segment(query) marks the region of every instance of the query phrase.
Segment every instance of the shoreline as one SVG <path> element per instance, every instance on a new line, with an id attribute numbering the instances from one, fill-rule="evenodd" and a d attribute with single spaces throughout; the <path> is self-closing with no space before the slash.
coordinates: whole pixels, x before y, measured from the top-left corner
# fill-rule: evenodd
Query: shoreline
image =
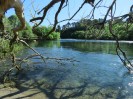
<path id="1" fill-rule="evenodd" d="M 0 88 L 0 99 L 39 99 L 43 98 L 44 99 L 49 99 L 47 98 L 45 93 L 36 88 L 29 88 L 25 89 L 27 88 L 23 89 L 20 88 L 20 89 L 8 87 L 6 88 Z"/>

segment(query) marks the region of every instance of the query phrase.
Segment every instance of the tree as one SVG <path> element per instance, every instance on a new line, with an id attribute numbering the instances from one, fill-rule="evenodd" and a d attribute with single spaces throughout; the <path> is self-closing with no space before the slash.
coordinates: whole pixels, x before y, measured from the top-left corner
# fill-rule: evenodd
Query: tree
<path id="1" fill-rule="evenodd" d="M 26 38 L 31 38 L 35 36 L 32 31 L 32 29 L 28 22 L 26 22 L 26 25 L 25 29 L 19 32 L 19 37 Z M 8 19 L 10 23 L 12 28 L 16 28 L 15 27 L 20 25 L 20 22 L 17 16 L 15 15 L 11 15 Z"/>
<path id="2" fill-rule="evenodd" d="M 20 24 L 20 22 L 17 16 L 15 15 L 10 15 L 12 16 L 8 17 L 8 21 L 9 20 L 12 27 L 13 28 L 14 28 Z"/>
<path id="3" fill-rule="evenodd" d="M 41 26 L 39 27 L 33 28 L 33 33 L 37 35 L 39 37 L 43 37 L 46 33 L 46 27 L 45 26 Z"/>
<path id="4" fill-rule="evenodd" d="M 30 27 L 29 23 L 26 22 L 26 29 L 23 30 L 19 32 L 19 36 L 23 38 L 32 39 L 30 38 L 37 36 L 33 34 L 31 26 Z"/>
<path id="5" fill-rule="evenodd" d="M 33 29 L 33 33 L 37 35 L 38 37 L 38 38 L 42 39 L 46 39 L 46 37 L 45 37 L 49 31 L 50 31 L 52 27 L 49 27 L 42 26 L 34 28 Z M 53 32 L 49 35 L 48 35 L 47 39 L 51 39 L 51 40 L 55 39 L 59 39 L 60 37 L 60 33 L 58 32 Z"/>
<path id="6" fill-rule="evenodd" d="M 8 18 L 6 17 L 3 18 L 4 27 L 6 31 L 11 32 L 11 27 L 12 29 L 11 24 Z"/>
<path id="7" fill-rule="evenodd" d="M 56 31 L 59 32 L 61 31 L 61 27 L 62 26 L 58 25 Z"/>

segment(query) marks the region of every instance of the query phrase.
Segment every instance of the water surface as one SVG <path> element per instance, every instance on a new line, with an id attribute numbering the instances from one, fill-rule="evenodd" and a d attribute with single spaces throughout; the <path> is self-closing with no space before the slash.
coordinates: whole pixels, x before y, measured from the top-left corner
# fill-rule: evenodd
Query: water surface
<path id="1" fill-rule="evenodd" d="M 45 57 L 50 58 L 45 62 L 47 63 L 43 63 L 38 57 L 36 58 L 31 59 L 31 62 L 25 67 L 29 68 L 25 73 L 21 75 L 21 83 L 23 87 L 32 87 L 37 88 L 41 91 L 44 92 L 49 99 L 133 99 L 133 75 L 128 73 L 127 69 L 122 65 L 122 63 L 116 54 L 115 49 L 115 42 L 113 41 L 80 40 L 68 39 L 69 40 L 52 41 L 48 41 L 32 43 L 31 45 L 40 53 Z M 126 53 L 128 57 L 132 60 L 133 56 L 133 42 L 129 41 L 123 41 L 121 42 L 120 43 L 122 48 Z M 29 55 L 33 53 L 31 50 L 27 49 L 21 52 L 23 57 L 27 55 Z"/>

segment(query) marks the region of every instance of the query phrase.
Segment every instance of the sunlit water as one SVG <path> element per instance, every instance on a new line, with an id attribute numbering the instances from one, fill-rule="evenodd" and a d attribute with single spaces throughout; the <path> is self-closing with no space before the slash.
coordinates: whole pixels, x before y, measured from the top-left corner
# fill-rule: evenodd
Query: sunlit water
<path id="1" fill-rule="evenodd" d="M 31 86 L 37 88 L 38 88 L 46 94 L 49 99 L 104 99 L 133 99 L 133 75 L 128 73 L 127 69 L 122 65 L 122 63 L 116 54 L 115 49 L 115 42 L 111 41 L 79 40 L 62 40 L 58 41 L 48 41 L 36 43 L 31 44 L 35 49 L 45 57 L 51 58 L 47 60 L 46 59 L 46 63 L 43 63 L 41 59 L 39 57 L 31 59 L 31 61 L 29 61 L 29 65 L 25 66 L 30 69 L 24 71 L 27 71 L 19 77 L 22 83 L 22 86 L 28 87 Z M 122 48 L 127 54 L 128 58 L 132 59 L 133 57 L 133 42 L 124 41 L 120 43 Z M 22 51 L 22 57 L 29 55 L 33 53 L 35 53 L 28 49 L 25 49 L 26 50 Z"/>

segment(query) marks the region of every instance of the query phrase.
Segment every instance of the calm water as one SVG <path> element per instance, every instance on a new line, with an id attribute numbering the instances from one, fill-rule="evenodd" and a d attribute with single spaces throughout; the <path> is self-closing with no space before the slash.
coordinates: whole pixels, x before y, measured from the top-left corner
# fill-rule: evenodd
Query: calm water
<path id="1" fill-rule="evenodd" d="M 43 63 L 38 57 L 31 59 L 26 67 L 29 68 L 24 74 L 20 77 L 22 82 L 22 86 L 27 87 L 31 86 L 39 89 L 45 93 L 49 99 L 133 99 L 133 75 L 128 73 L 127 69 L 123 66 L 115 51 L 115 43 L 112 41 L 96 41 L 90 40 L 92 41 L 84 40 L 61 40 L 59 41 L 48 41 L 36 43 L 32 43 L 31 46 L 32 46 L 40 53 L 45 57 L 50 58 L 45 62 L 47 63 Z M 132 60 L 133 56 L 133 42 L 129 41 L 131 42 L 121 42 L 121 46 L 123 50 L 127 53 L 128 57 Z M 34 52 L 30 51 L 32 50 L 26 49 L 21 53 L 23 57 L 32 53 Z"/>

